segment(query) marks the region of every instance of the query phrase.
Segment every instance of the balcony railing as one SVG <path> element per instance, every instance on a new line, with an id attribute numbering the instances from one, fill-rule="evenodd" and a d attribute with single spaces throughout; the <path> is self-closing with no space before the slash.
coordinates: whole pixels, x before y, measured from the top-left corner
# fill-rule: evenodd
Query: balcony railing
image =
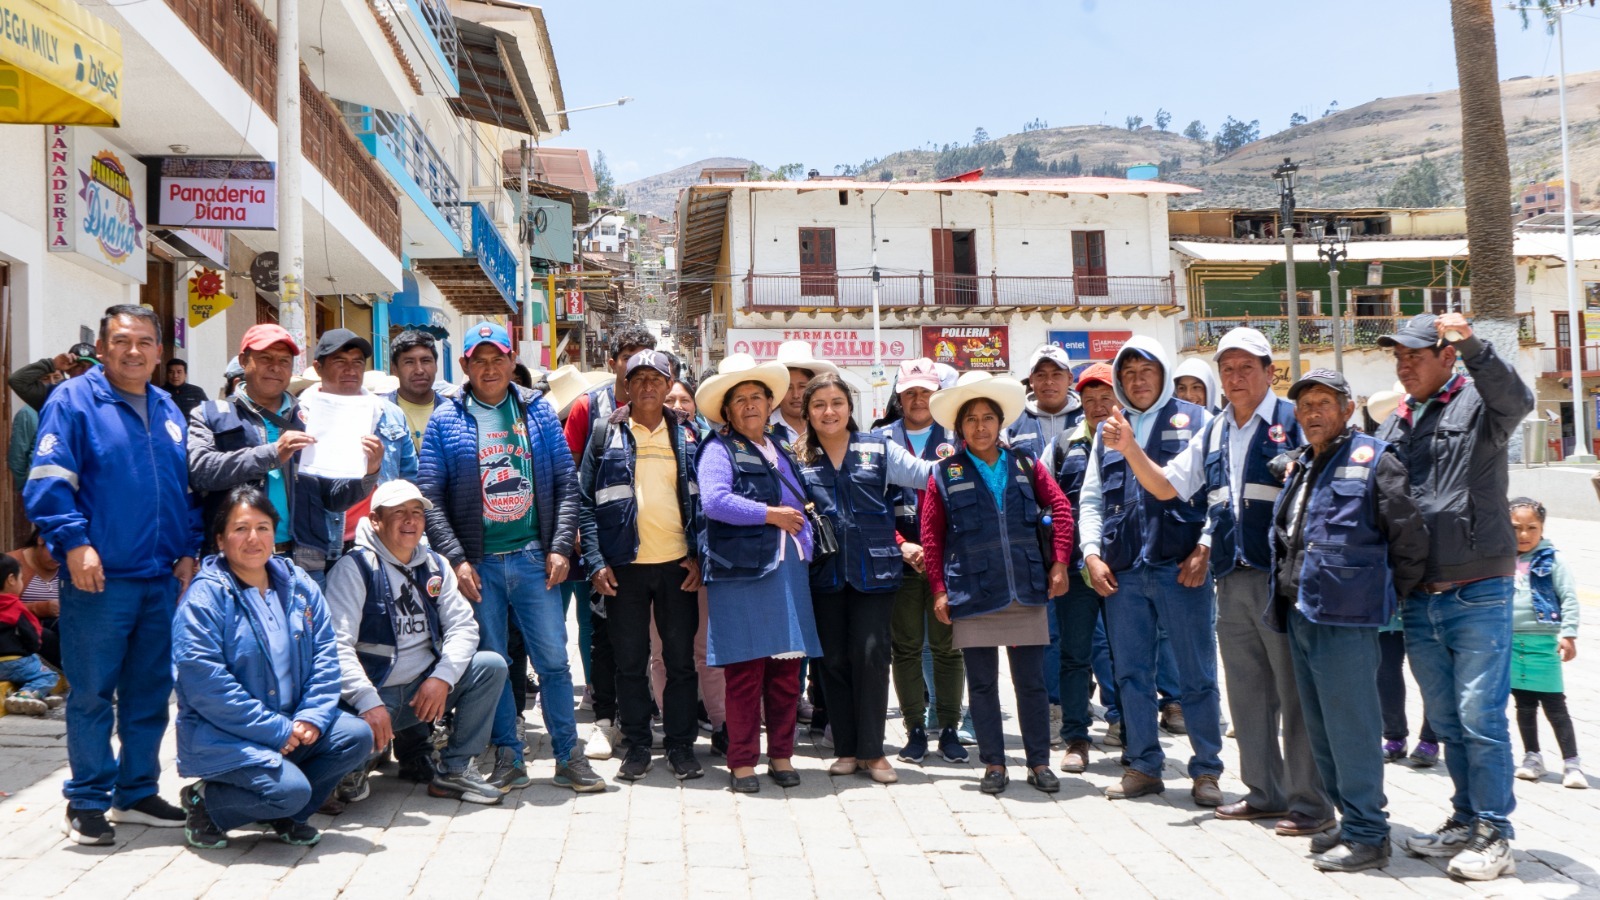
<path id="1" fill-rule="evenodd" d="M 1332 347 L 1335 321 L 1340 323 L 1341 346 L 1345 348 L 1369 348 L 1378 346 L 1377 339 L 1381 336 L 1394 333 L 1409 316 L 1345 316 L 1339 321 L 1330 316 L 1313 316 L 1303 315 L 1298 317 L 1301 347 Z M 1202 350 L 1215 347 L 1223 335 L 1236 327 L 1250 327 L 1261 331 L 1276 349 L 1288 349 L 1291 333 L 1286 316 L 1248 316 L 1244 317 L 1196 317 L 1183 321 L 1183 350 Z M 1526 345 L 1536 343 L 1532 312 L 1518 313 L 1520 342 Z"/>
<path id="2" fill-rule="evenodd" d="M 513 310 L 517 307 L 517 257 L 487 214 L 483 205 L 474 203 L 471 208 L 470 249 L 482 269 Z"/>
<path id="3" fill-rule="evenodd" d="M 400 214 L 394 193 L 370 156 L 343 121 L 338 109 L 316 88 L 302 66 L 300 77 L 302 108 L 302 152 L 390 251 L 399 256 L 401 244 Z M 170 7 L 267 115 L 276 118 L 276 36 L 272 24 L 251 0 L 165 0 Z"/>
<path id="4" fill-rule="evenodd" d="M 913 275 L 883 275 L 879 284 L 880 308 L 931 308 L 946 309 L 1033 306 L 1068 307 L 1124 307 L 1177 305 L 1172 276 L 1039 276 L 961 275 L 920 273 Z M 747 275 L 737 278 L 734 287 L 743 295 L 745 308 L 754 311 L 805 308 L 859 309 L 872 307 L 873 280 L 870 275 L 807 274 L 801 275 Z"/>
<path id="5" fill-rule="evenodd" d="M 450 71 L 454 71 L 458 63 L 459 47 L 459 37 L 453 16 L 444 0 L 394 0 L 394 4 L 398 6 L 410 5 L 414 9 L 416 14 L 428 28 L 437 42 Z"/>
<path id="6" fill-rule="evenodd" d="M 1559 347 L 1555 348 L 1547 348 L 1542 352 L 1543 370 L 1547 373 L 1570 373 L 1572 369 L 1572 360 L 1573 352 L 1571 347 Z M 1600 345 L 1586 344 L 1579 347 L 1579 354 L 1584 374 L 1600 370 Z"/>
<path id="7" fill-rule="evenodd" d="M 385 162 L 385 152 L 437 210 L 455 234 L 464 234 L 464 216 L 460 183 L 449 165 L 414 117 L 339 101 L 338 106 L 351 130 L 366 143 L 374 156 Z"/>

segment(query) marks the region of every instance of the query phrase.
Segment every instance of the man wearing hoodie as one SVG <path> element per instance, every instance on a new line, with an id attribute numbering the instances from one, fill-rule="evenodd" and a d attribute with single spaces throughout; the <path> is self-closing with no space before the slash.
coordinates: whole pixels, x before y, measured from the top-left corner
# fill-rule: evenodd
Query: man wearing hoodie
<path id="1" fill-rule="evenodd" d="M 1217 377 L 1210 364 L 1200 357 L 1190 357 L 1179 364 L 1174 374 L 1175 396 L 1200 406 L 1213 414 L 1221 410 L 1222 398 Z"/>
<path id="2" fill-rule="evenodd" d="M 1243 327 L 1230 330 L 1218 344 L 1216 358 L 1229 404 L 1207 428 L 1197 430 L 1182 452 L 1164 460 L 1144 455 L 1135 445 L 1125 449 L 1130 467 L 1146 491 L 1159 498 L 1195 498 L 1209 505 L 1201 556 L 1217 583 L 1216 636 L 1230 690 L 1230 711 L 1240 752 L 1240 774 L 1249 791 L 1245 798 L 1217 809 L 1217 818 L 1239 820 L 1273 819 L 1278 835 L 1309 836 L 1334 827 L 1334 809 L 1319 777 L 1305 724 L 1287 636 L 1272 630 L 1262 619 L 1270 602 L 1271 532 L 1274 504 L 1283 489 L 1283 470 L 1273 461 L 1305 444 L 1292 404 L 1271 393 L 1271 343 L 1257 330 Z M 1107 445 L 1122 448 L 1122 442 L 1106 438 Z"/>
<path id="3" fill-rule="evenodd" d="M 1027 378 L 1029 389 L 1024 412 L 1004 433 L 1007 446 L 1014 450 L 1025 451 L 1037 458 L 1052 441 L 1078 424 L 1083 418 L 1080 397 L 1073 389 L 1071 363 L 1064 349 L 1046 342 L 1036 349 L 1030 359 Z"/>
<path id="4" fill-rule="evenodd" d="M 1129 469 L 1130 452 L 1165 462 L 1180 454 L 1209 419 L 1204 409 L 1174 397 L 1168 357 L 1158 341 L 1136 335 L 1118 352 L 1112 364 L 1115 394 L 1127 417 L 1114 412 L 1093 447 L 1080 494 L 1080 544 L 1091 585 L 1105 601 L 1105 614 L 1123 720 L 1126 767 L 1122 780 L 1105 791 L 1112 800 L 1163 792 L 1164 755 L 1159 741 L 1154 674 L 1158 630 L 1166 629 L 1177 663 L 1180 697 L 1193 753 L 1188 765 L 1194 801 L 1201 806 L 1218 807 L 1223 800 L 1216 780 L 1222 771 L 1220 714 L 1213 621 L 1215 598 L 1201 540 L 1206 512 L 1204 502 L 1161 499 L 1145 491 Z"/>
<path id="5" fill-rule="evenodd" d="M 472 760 L 486 748 L 508 668 L 504 657 L 491 650 L 478 650 L 479 631 L 471 605 L 458 590 L 456 574 L 440 555 L 421 545 L 427 512 L 433 506 L 410 481 L 394 480 L 382 484 L 372 495 L 370 517 L 359 521 L 352 551 L 330 569 L 326 596 L 338 643 L 342 703 L 353 709 L 373 729 L 375 753 L 387 746 L 396 732 L 421 723 L 432 724 L 448 712 L 454 712 L 453 727 L 428 790 L 431 796 L 457 798 L 469 803 L 499 804 L 503 793 L 486 782 Z"/>

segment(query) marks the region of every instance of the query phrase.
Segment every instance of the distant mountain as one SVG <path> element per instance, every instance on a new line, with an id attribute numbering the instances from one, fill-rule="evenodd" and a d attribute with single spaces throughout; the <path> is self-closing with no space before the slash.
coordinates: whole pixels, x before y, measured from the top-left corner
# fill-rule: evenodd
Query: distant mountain
<path id="1" fill-rule="evenodd" d="M 1203 193 L 1174 198 L 1174 207 L 1274 207 L 1279 193 L 1271 171 L 1288 155 L 1300 166 L 1296 196 L 1301 208 L 1374 206 L 1395 181 L 1425 155 L 1437 166 L 1442 184 L 1441 205 L 1462 205 L 1459 92 L 1452 90 L 1375 100 L 1264 136 L 1218 158 L 1212 141 L 1201 141 L 1146 126 L 1137 130 L 1095 125 L 1046 128 L 997 137 L 985 144 L 903 150 L 889 154 L 855 173 L 857 180 L 933 180 L 983 165 L 986 179 L 1081 174 L 1123 174 L 1131 164 L 1158 164 L 1162 179 L 1200 188 Z M 1556 79 L 1517 77 L 1501 83 L 1514 188 L 1560 176 L 1559 113 Z M 1568 75 L 1567 89 L 1573 169 L 1583 207 L 1600 210 L 1600 71 Z M 712 165 L 750 165 L 745 159 L 713 158 L 625 185 L 631 207 L 671 216 L 679 188 L 694 183 L 701 169 Z"/>
<path id="2" fill-rule="evenodd" d="M 751 160 L 731 157 L 712 157 L 695 162 L 661 173 L 620 185 L 619 190 L 626 194 L 629 211 L 647 212 L 669 219 L 673 218 L 678 192 L 683 188 L 696 183 L 702 170 L 709 167 L 748 167 L 753 164 Z"/>

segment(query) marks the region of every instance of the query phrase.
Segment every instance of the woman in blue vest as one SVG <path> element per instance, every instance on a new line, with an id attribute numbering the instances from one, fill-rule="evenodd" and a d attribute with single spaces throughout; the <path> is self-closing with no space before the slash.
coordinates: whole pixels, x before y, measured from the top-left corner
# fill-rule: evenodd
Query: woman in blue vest
<path id="1" fill-rule="evenodd" d="M 759 758 L 762 709 L 766 710 L 768 774 L 782 788 L 798 786 L 801 780 L 792 763 L 803 658 L 821 656 L 812 609 L 808 573 L 813 539 L 804 509 L 808 501 L 795 460 L 767 433 L 773 400 L 789 388 L 789 371 L 780 363 L 757 364 L 748 354 L 733 354 L 723 361 L 717 375 L 706 380 L 696 393 L 697 408 L 718 428 L 703 442 L 697 464 L 699 489 L 705 520 L 700 551 L 709 604 L 707 648 L 708 664 L 724 668 L 730 783 L 736 793 L 760 790 L 754 767 Z"/>
<path id="2" fill-rule="evenodd" d="M 847 384 L 836 373 L 822 373 L 810 380 L 802 398 L 808 429 L 802 445 L 802 472 L 810 492 L 820 498 L 819 509 L 831 519 L 841 550 L 812 568 L 812 598 L 823 654 L 820 667 L 837 759 L 828 771 L 834 776 L 863 771 L 879 783 L 895 783 L 897 776 L 882 750 L 888 703 L 891 614 L 903 571 L 903 558 L 895 535 L 894 502 L 899 489 L 925 487 L 933 465 L 880 435 L 858 433 L 853 418 L 853 402 Z"/>
<path id="3" fill-rule="evenodd" d="M 187 842 L 199 849 L 227 847 L 227 832 L 253 822 L 265 822 L 282 842 L 302 846 L 318 843 L 321 834 L 307 822 L 345 774 L 358 768 L 373 750 L 373 733 L 364 721 L 339 710 L 341 677 L 336 640 L 323 596 L 308 574 L 287 558 L 272 555 L 278 513 L 262 489 L 244 484 L 228 491 L 211 528 L 219 553 L 205 558 L 173 621 L 173 657 L 178 705 L 177 734 L 179 774 L 199 779 L 181 789 Z"/>
<path id="4" fill-rule="evenodd" d="M 1015 379 L 973 372 L 963 375 L 954 388 L 936 393 L 929 403 L 933 418 L 961 438 L 962 450 L 939 463 L 927 486 L 921 533 L 926 570 L 934 593 L 934 615 L 953 627 L 954 644 L 964 655 L 970 704 L 982 762 L 988 767 L 979 788 L 990 795 L 1002 792 L 1008 784 L 998 688 L 998 648 L 1007 647 L 1029 773 L 1026 780 L 1042 792 L 1058 792 L 1059 780 L 1049 768 L 1050 720 L 1043 662 L 1049 639 L 1048 599 L 1066 593 L 1074 532 L 1071 506 L 1044 463 L 1000 445 L 1001 432 L 1024 410 L 1025 392 Z"/>

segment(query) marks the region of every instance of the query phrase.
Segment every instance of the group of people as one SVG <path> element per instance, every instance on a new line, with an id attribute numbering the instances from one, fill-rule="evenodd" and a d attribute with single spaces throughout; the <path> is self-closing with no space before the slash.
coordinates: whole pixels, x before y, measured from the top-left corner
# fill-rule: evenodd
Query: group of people
<path id="1" fill-rule="evenodd" d="M 792 761 L 801 710 L 832 739 L 831 775 L 897 781 L 884 741 L 892 682 L 908 736 L 898 759 L 922 763 L 934 728 L 943 758 L 964 763 L 962 690 L 988 794 L 1008 788 L 998 654 L 1006 648 L 1029 785 L 1049 793 L 1090 765 L 1091 694 L 1097 682 L 1123 775 L 1105 794 L 1117 801 L 1165 791 L 1161 729 L 1188 736 L 1191 800 L 1225 820 L 1270 820 L 1281 836 L 1309 836 L 1317 868 L 1346 872 L 1387 865 L 1391 848 L 1382 779 L 1390 727 L 1379 684 L 1386 639 L 1398 627 L 1456 791 L 1444 825 L 1406 840 L 1412 854 L 1447 857 L 1452 875 L 1487 880 L 1511 872 L 1512 762 L 1506 708 L 1513 687 L 1527 755 L 1516 777 L 1542 776 L 1534 717 L 1541 704 L 1555 727 L 1571 786 L 1584 785 L 1560 683 L 1560 662 L 1575 654 L 1577 605 L 1570 575 L 1542 535 L 1543 507 L 1506 498 L 1508 441 L 1534 400 L 1511 366 L 1457 314 L 1416 316 L 1387 338 L 1406 397 L 1371 433 L 1356 427 L 1357 399 L 1341 374 L 1317 368 L 1275 396 L 1270 342 L 1249 327 L 1227 333 L 1213 357 L 1176 368 L 1159 342 L 1135 336 L 1112 359 L 1077 371 L 1057 346 L 1038 348 L 1022 381 L 910 359 L 899 368 L 891 419 L 859 430 L 854 395 L 836 365 L 790 344 L 770 363 L 735 353 L 697 381 L 642 328 L 621 328 L 610 344 L 610 378 L 594 386 L 567 368 L 523 387 L 505 328 L 489 321 L 467 329 L 459 391 L 437 385 L 438 347 L 425 333 L 405 332 L 391 344 L 394 392 L 372 398 L 363 478 L 308 473 L 299 460 L 315 443 L 289 382 L 300 346 L 275 324 L 251 327 L 240 349 L 238 386 L 184 415 L 150 377 L 159 360 L 160 323 L 142 307 L 114 306 L 103 319 L 93 366 L 51 391 L 23 495 L 47 551 L 60 563 L 60 662 L 69 683 L 67 833 L 81 843 L 111 843 L 113 822 L 182 826 L 194 847 L 224 847 L 230 831 L 259 821 L 287 843 L 315 843 L 311 814 L 367 795 L 367 774 L 388 751 L 433 794 L 489 805 L 530 782 L 520 717 L 530 659 L 559 784 L 582 793 L 607 789 L 589 759 L 620 755 L 619 781 L 641 781 L 655 764 L 653 722 L 674 778 L 703 777 L 695 746 L 704 719 L 734 792 L 759 792 L 763 727 L 769 780 L 783 788 L 801 783 Z M 319 338 L 313 391 L 360 396 L 372 346 L 339 328 Z M 176 687 L 181 809 L 157 796 L 158 747 Z M 579 744 L 565 621 L 574 602 L 594 730 Z M 1220 655 L 1246 796 L 1222 795 Z"/>

